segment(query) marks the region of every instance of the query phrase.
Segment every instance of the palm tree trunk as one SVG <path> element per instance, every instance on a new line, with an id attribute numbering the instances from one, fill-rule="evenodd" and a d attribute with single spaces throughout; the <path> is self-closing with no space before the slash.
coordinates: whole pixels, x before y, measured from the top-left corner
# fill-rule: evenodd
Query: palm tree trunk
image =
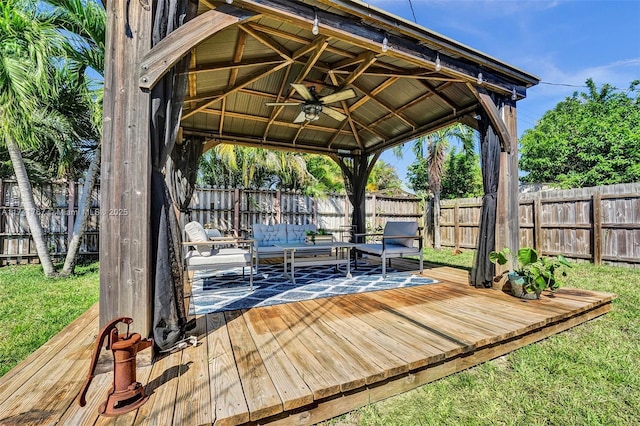
<path id="1" fill-rule="evenodd" d="M 20 194 L 23 207 L 25 211 L 27 222 L 30 228 L 31 236 L 34 241 L 39 259 L 42 266 L 47 277 L 54 277 L 56 274 L 47 245 L 44 239 L 44 234 L 40 220 L 38 216 L 31 186 L 19 147 L 15 140 L 10 136 L 6 134 L 6 144 L 13 167 Z"/>
<path id="2" fill-rule="evenodd" d="M 433 214 L 434 236 L 434 249 L 441 249 L 440 223 L 440 192 L 435 192 L 433 202 Z"/>
<path id="3" fill-rule="evenodd" d="M 78 252 L 80 247 L 80 243 L 86 232 L 86 224 L 89 216 L 91 203 L 91 197 L 97 178 L 101 157 L 101 145 L 98 145 L 96 149 L 91 163 L 88 170 L 85 182 L 84 189 L 78 204 L 78 217 L 75 223 L 71 239 L 69 243 L 65 260 L 61 275 L 68 276 L 74 273 Z"/>

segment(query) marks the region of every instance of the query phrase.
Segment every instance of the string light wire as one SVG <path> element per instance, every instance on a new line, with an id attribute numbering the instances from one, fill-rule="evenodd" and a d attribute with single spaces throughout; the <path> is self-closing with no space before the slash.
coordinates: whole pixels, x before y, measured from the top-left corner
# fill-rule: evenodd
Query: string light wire
<path id="1" fill-rule="evenodd" d="M 414 22 L 417 24 L 417 20 L 414 9 L 413 5 L 411 0 L 409 0 L 409 3 L 410 7 L 413 17 Z"/>

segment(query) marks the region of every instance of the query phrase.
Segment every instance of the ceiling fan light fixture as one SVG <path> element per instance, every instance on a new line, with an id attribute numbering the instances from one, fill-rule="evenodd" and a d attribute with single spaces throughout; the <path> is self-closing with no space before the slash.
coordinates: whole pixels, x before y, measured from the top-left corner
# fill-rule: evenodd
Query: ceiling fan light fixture
<path id="1" fill-rule="evenodd" d="M 319 119 L 319 115 L 322 110 L 322 105 L 316 104 L 303 104 L 302 109 L 305 114 L 305 119 L 308 121 L 315 121 Z"/>

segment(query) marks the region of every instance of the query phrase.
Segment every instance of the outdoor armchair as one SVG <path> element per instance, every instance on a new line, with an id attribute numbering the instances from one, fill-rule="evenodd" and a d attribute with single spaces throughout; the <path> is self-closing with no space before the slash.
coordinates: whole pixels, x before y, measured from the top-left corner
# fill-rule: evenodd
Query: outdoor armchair
<path id="1" fill-rule="evenodd" d="M 355 248 L 356 254 L 355 258 L 357 267 L 358 252 L 381 257 L 382 269 L 382 276 L 386 277 L 387 260 L 390 265 L 390 259 L 407 256 L 419 256 L 420 270 L 422 274 L 423 268 L 423 243 L 417 222 L 387 222 L 382 234 L 355 234 L 356 242 L 362 241 L 362 243 L 358 243 Z M 378 238 L 381 242 L 371 243 L 366 243 L 366 238 L 371 238 L 374 237 Z"/>
<path id="2" fill-rule="evenodd" d="M 244 277 L 244 268 L 249 267 L 250 290 L 253 290 L 253 266 L 254 259 L 253 244 L 253 240 L 249 239 L 240 239 L 232 237 L 211 236 L 211 238 L 199 222 L 190 222 L 185 227 L 186 241 L 182 243 L 185 249 L 184 260 L 186 271 L 205 270 L 224 270 L 236 267 L 242 267 Z M 209 234 L 218 235 L 214 232 L 209 232 Z"/>

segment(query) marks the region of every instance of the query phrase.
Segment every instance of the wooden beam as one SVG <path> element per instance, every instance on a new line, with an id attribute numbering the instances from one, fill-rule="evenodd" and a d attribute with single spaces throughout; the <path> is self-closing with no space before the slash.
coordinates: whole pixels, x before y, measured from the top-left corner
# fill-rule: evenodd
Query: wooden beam
<path id="1" fill-rule="evenodd" d="M 395 116 L 406 124 L 410 127 L 414 129 L 418 127 L 417 123 L 402 115 L 397 112 L 397 108 L 380 99 L 375 96 L 370 92 L 363 87 L 353 83 L 352 86 L 356 88 L 370 98 L 383 107 L 388 111 L 390 115 L 384 118 L 385 119 Z"/>
<path id="2" fill-rule="evenodd" d="M 325 45 L 328 41 L 327 37 L 320 35 L 315 38 L 311 43 L 307 45 L 302 47 L 292 54 L 293 59 L 297 59 L 306 54 L 313 51 L 317 51 L 320 46 L 323 46 L 323 50 L 326 49 L 327 45 Z"/>
<path id="3" fill-rule="evenodd" d="M 233 59 L 232 62 L 238 64 L 241 60 L 246 46 L 247 38 L 248 37 L 246 32 L 239 32 Z M 236 83 L 239 70 L 238 66 L 232 68 L 230 74 L 228 82 L 228 86 L 233 87 Z"/>
<path id="4" fill-rule="evenodd" d="M 272 56 L 261 58 L 255 58 L 237 62 L 231 61 L 220 62 L 196 65 L 196 66 L 190 68 L 189 73 L 192 74 L 238 69 L 250 67 L 263 66 L 278 64 L 283 62 L 282 58 L 278 55 L 272 55 Z M 239 36 L 246 39 L 247 33 L 241 32 Z M 236 46 L 236 51 L 239 49 Z"/>
<path id="5" fill-rule="evenodd" d="M 289 62 L 285 62 L 275 67 L 261 70 L 249 76 L 237 84 L 233 87 L 228 89 L 223 93 L 211 100 L 205 102 L 193 109 L 183 114 L 182 121 L 205 109 L 210 105 L 251 84 L 273 73 L 278 71 L 282 68 L 289 65 Z"/>
<path id="6" fill-rule="evenodd" d="M 266 117 L 233 112 L 229 111 L 223 111 L 215 109 L 206 109 L 201 112 L 203 113 L 213 115 L 224 115 L 228 118 L 235 118 L 263 123 L 267 123 L 271 120 Z M 334 133 L 336 129 L 332 127 L 326 127 L 310 124 L 306 128 L 310 130 Z M 300 124 L 284 121 L 274 121 L 273 124 L 278 126 L 292 128 L 298 128 Z M 351 133 L 345 130 L 343 134 L 349 135 Z"/>
<path id="7" fill-rule="evenodd" d="M 313 39 L 308 39 L 299 35 L 290 33 L 274 28 L 264 25 L 259 24 L 254 22 L 250 22 L 246 25 L 258 31 L 278 37 L 280 37 L 306 46 L 313 42 Z M 352 58 L 357 56 L 356 54 L 340 49 L 334 47 L 330 45 L 326 48 L 328 52 L 335 53 L 341 56 L 350 57 Z"/>
<path id="8" fill-rule="evenodd" d="M 352 117 L 347 104 L 346 101 L 341 101 L 341 104 L 347 116 L 347 121 L 351 129 L 354 138 L 360 149 L 364 150 L 364 145 L 361 139 Z M 336 75 L 332 72 L 329 72 L 329 76 L 331 80 L 334 85 L 338 84 Z M 344 85 L 339 86 L 344 88 Z M 341 129 L 345 127 L 343 126 Z"/>
<path id="9" fill-rule="evenodd" d="M 484 88 L 469 83 L 465 84 L 478 100 L 481 105 L 486 112 L 500 140 L 503 150 L 509 154 L 511 151 L 511 136 L 504 122 L 501 117 L 497 107 L 488 92 Z"/>
<path id="10" fill-rule="evenodd" d="M 271 149 L 283 151 L 290 151 L 317 154 L 337 154 L 339 149 L 335 148 L 330 149 L 323 146 L 302 143 L 298 143 L 294 146 L 290 141 L 286 141 L 269 139 L 265 140 L 260 137 L 259 138 L 240 135 L 217 135 L 211 131 L 203 131 L 196 129 L 185 128 L 184 134 L 204 137 L 209 138 L 205 144 L 205 147 L 215 143 L 225 143 L 243 146 Z M 360 151 L 354 150 L 355 154 Z"/>
<path id="11" fill-rule="evenodd" d="M 358 77 L 364 73 L 369 66 L 375 62 L 377 58 L 373 52 L 365 52 L 362 57 L 362 61 L 359 66 L 346 77 L 342 82 L 339 90 L 345 88 L 354 82 Z"/>
<path id="12" fill-rule="evenodd" d="M 289 61 L 292 57 L 291 53 L 288 51 L 280 44 L 271 38 L 265 35 L 253 30 L 251 27 L 240 24 L 239 28 L 250 35 L 258 41 L 264 45 L 268 47 L 274 51 L 284 59 Z"/>
<path id="13" fill-rule="evenodd" d="M 416 129 L 410 133 L 404 133 L 400 136 L 388 139 L 380 143 L 374 144 L 366 149 L 370 153 L 379 150 L 383 150 L 388 148 L 408 141 L 425 134 L 430 133 L 458 122 L 465 116 L 476 111 L 478 105 L 474 104 L 461 110 L 460 110 L 455 113 L 448 114 L 430 122 Z"/>
<path id="14" fill-rule="evenodd" d="M 249 11 L 225 5 L 214 10 L 210 10 L 200 15 L 178 28 L 154 46 L 140 61 L 139 76 L 139 87 L 145 90 L 149 90 L 154 87 L 161 77 L 192 49 L 203 41 L 221 30 L 235 24 L 251 19 L 256 19 L 257 15 Z"/>

